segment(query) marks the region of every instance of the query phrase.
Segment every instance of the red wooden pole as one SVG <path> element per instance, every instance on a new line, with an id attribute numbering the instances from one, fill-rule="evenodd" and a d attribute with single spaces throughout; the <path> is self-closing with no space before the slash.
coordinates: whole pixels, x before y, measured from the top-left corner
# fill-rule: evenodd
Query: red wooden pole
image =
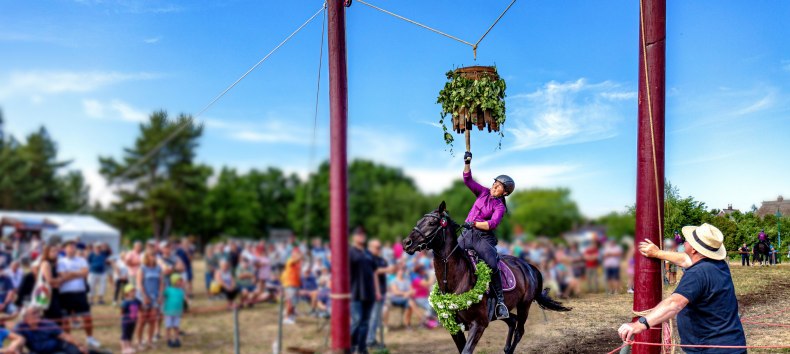
<path id="1" fill-rule="evenodd" d="M 638 119 L 636 233 L 638 242 L 647 238 L 659 246 L 662 242 L 663 237 L 664 169 L 665 69 L 666 0 L 640 0 L 640 17 Z M 642 311 L 652 308 L 662 300 L 661 262 L 657 260 L 644 257 L 637 252 L 635 262 L 635 282 L 634 311 Z M 657 326 L 635 337 L 636 341 L 661 343 L 661 326 Z M 659 353 L 662 347 L 635 345 L 632 351 L 637 354 Z"/>
<path id="2" fill-rule="evenodd" d="M 331 349 L 335 353 L 350 353 L 350 313 L 349 292 L 348 227 L 347 181 L 347 72 L 345 30 L 345 10 L 343 0 L 328 0 L 328 29 L 330 116 L 330 238 L 332 265 L 331 273 L 332 285 Z"/>

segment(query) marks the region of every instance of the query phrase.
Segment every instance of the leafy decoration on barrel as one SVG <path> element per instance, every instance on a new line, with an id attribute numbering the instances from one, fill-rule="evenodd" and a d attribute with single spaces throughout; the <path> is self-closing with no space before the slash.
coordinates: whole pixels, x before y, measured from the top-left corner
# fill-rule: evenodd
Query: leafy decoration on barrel
<path id="1" fill-rule="evenodd" d="M 504 80 L 500 78 L 495 67 L 474 66 L 457 69 L 446 73 L 448 81 L 440 92 L 437 101 L 442 107 L 440 123 L 443 129 L 445 142 L 452 148 L 454 138 L 449 130 L 461 134 L 475 126 L 482 130 L 487 127 L 489 132 L 494 131 L 499 133 L 500 137 L 499 147 L 501 147 L 501 139 L 504 135 L 501 129 L 506 120 L 505 111 L 505 96 L 506 84 Z M 452 119 L 452 127 L 448 129 L 446 120 L 448 113 Z"/>

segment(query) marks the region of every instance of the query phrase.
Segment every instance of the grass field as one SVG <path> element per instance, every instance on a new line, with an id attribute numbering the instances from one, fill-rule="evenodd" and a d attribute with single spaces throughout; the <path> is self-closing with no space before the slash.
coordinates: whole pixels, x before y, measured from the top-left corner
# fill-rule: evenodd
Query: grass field
<path id="1" fill-rule="evenodd" d="M 547 320 L 537 305 L 532 307 L 524 338 L 517 348 L 518 353 L 605 353 L 619 346 L 620 342 L 616 334 L 616 327 L 631 318 L 632 294 L 615 295 L 589 295 L 565 302 L 574 310 L 568 313 L 545 312 Z M 192 306 L 207 311 L 183 318 L 183 328 L 189 333 L 183 340 L 183 348 L 171 349 L 161 342 L 147 353 L 233 353 L 233 317 L 231 312 L 216 309 L 225 302 L 209 301 L 204 294 L 202 276 L 194 282 L 198 295 Z M 790 309 L 790 266 L 744 268 L 733 265 L 732 271 L 742 317 L 745 321 L 754 316 L 765 316 Z M 454 353 L 455 348 L 450 337 L 444 329 L 399 329 L 399 318 L 397 310 L 389 317 L 393 328 L 386 333 L 385 341 L 390 353 Z M 239 313 L 241 353 L 271 353 L 272 345 L 277 335 L 277 305 L 263 304 Z M 297 324 L 284 327 L 284 348 L 301 348 L 305 350 L 292 352 L 325 352 L 329 330 L 324 321 L 303 315 L 297 319 Z M 119 354 L 120 321 L 105 318 L 117 315 L 118 310 L 110 306 L 95 306 L 93 312 L 97 319 L 96 337 L 110 350 Z M 790 330 L 786 328 L 744 323 L 748 345 L 790 344 Z M 477 353 L 502 353 L 506 331 L 506 325 L 500 321 L 492 324 L 485 333 L 478 347 Z M 767 316 L 753 321 L 790 324 L 784 316 Z M 198 263 L 196 274 L 202 274 L 202 264 Z M 82 339 L 85 332 L 78 330 L 74 333 Z M 300 307 L 301 313 L 307 313 L 306 307 Z"/>

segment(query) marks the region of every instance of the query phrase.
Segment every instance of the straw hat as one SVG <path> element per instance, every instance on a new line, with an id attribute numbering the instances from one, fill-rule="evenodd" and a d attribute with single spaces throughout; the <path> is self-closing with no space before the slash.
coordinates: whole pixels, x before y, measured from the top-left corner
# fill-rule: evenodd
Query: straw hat
<path id="1" fill-rule="evenodd" d="M 682 228 L 682 233 L 686 241 L 699 253 L 708 258 L 716 260 L 723 260 L 726 256 L 726 250 L 723 244 L 723 235 L 719 229 L 712 225 L 704 223 L 698 227 L 696 226 L 686 226 Z"/>

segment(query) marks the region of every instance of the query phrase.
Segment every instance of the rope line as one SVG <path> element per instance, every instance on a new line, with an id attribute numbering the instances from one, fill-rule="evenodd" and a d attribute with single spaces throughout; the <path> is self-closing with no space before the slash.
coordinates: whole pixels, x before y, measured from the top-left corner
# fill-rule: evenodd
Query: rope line
<path id="1" fill-rule="evenodd" d="M 219 100 L 252 72 L 257 68 L 308 24 L 314 20 L 324 9 L 326 5 L 322 5 L 320 9 L 303 23 L 255 64 L 236 80 L 215 97 L 196 114 L 185 121 L 174 130 L 171 134 L 166 137 L 134 164 L 127 169 L 107 185 L 97 199 L 99 199 L 111 189 L 109 188 L 118 181 L 123 181 L 133 172 L 149 160 L 163 148 L 168 143 L 176 137 L 194 121 L 213 106 Z M 84 212 L 90 206 L 90 202 L 76 211 L 75 215 Z"/>
<path id="2" fill-rule="evenodd" d="M 323 8 L 324 12 L 322 24 L 321 40 L 319 54 L 315 102 L 314 113 L 314 117 L 310 149 L 308 159 L 308 172 L 312 169 L 314 163 L 316 150 L 316 137 L 318 121 L 318 116 L 320 93 L 321 75 L 322 71 L 324 38 L 325 34 L 327 13 L 326 15 L 326 2 Z M 304 225 L 303 230 L 305 239 L 309 239 L 310 212 L 309 213 L 312 202 L 312 187 L 308 177 L 307 181 L 305 184 L 306 196 Z"/>
<path id="3" fill-rule="evenodd" d="M 436 29 L 405 17 L 394 13 L 361 0 L 356 1 L 379 11 L 400 19 L 436 33 L 454 40 L 467 45 L 474 48 L 476 45 L 469 42 Z"/>
<path id="4" fill-rule="evenodd" d="M 405 17 L 371 4 L 363 0 L 357 0 L 357 2 L 389 15 L 418 26 L 461 43 L 470 46 L 473 50 L 474 56 L 476 60 L 476 52 L 480 43 L 503 17 L 506 13 L 514 4 L 517 0 L 513 0 L 475 43 L 472 43 L 441 31 L 411 19 Z"/>

